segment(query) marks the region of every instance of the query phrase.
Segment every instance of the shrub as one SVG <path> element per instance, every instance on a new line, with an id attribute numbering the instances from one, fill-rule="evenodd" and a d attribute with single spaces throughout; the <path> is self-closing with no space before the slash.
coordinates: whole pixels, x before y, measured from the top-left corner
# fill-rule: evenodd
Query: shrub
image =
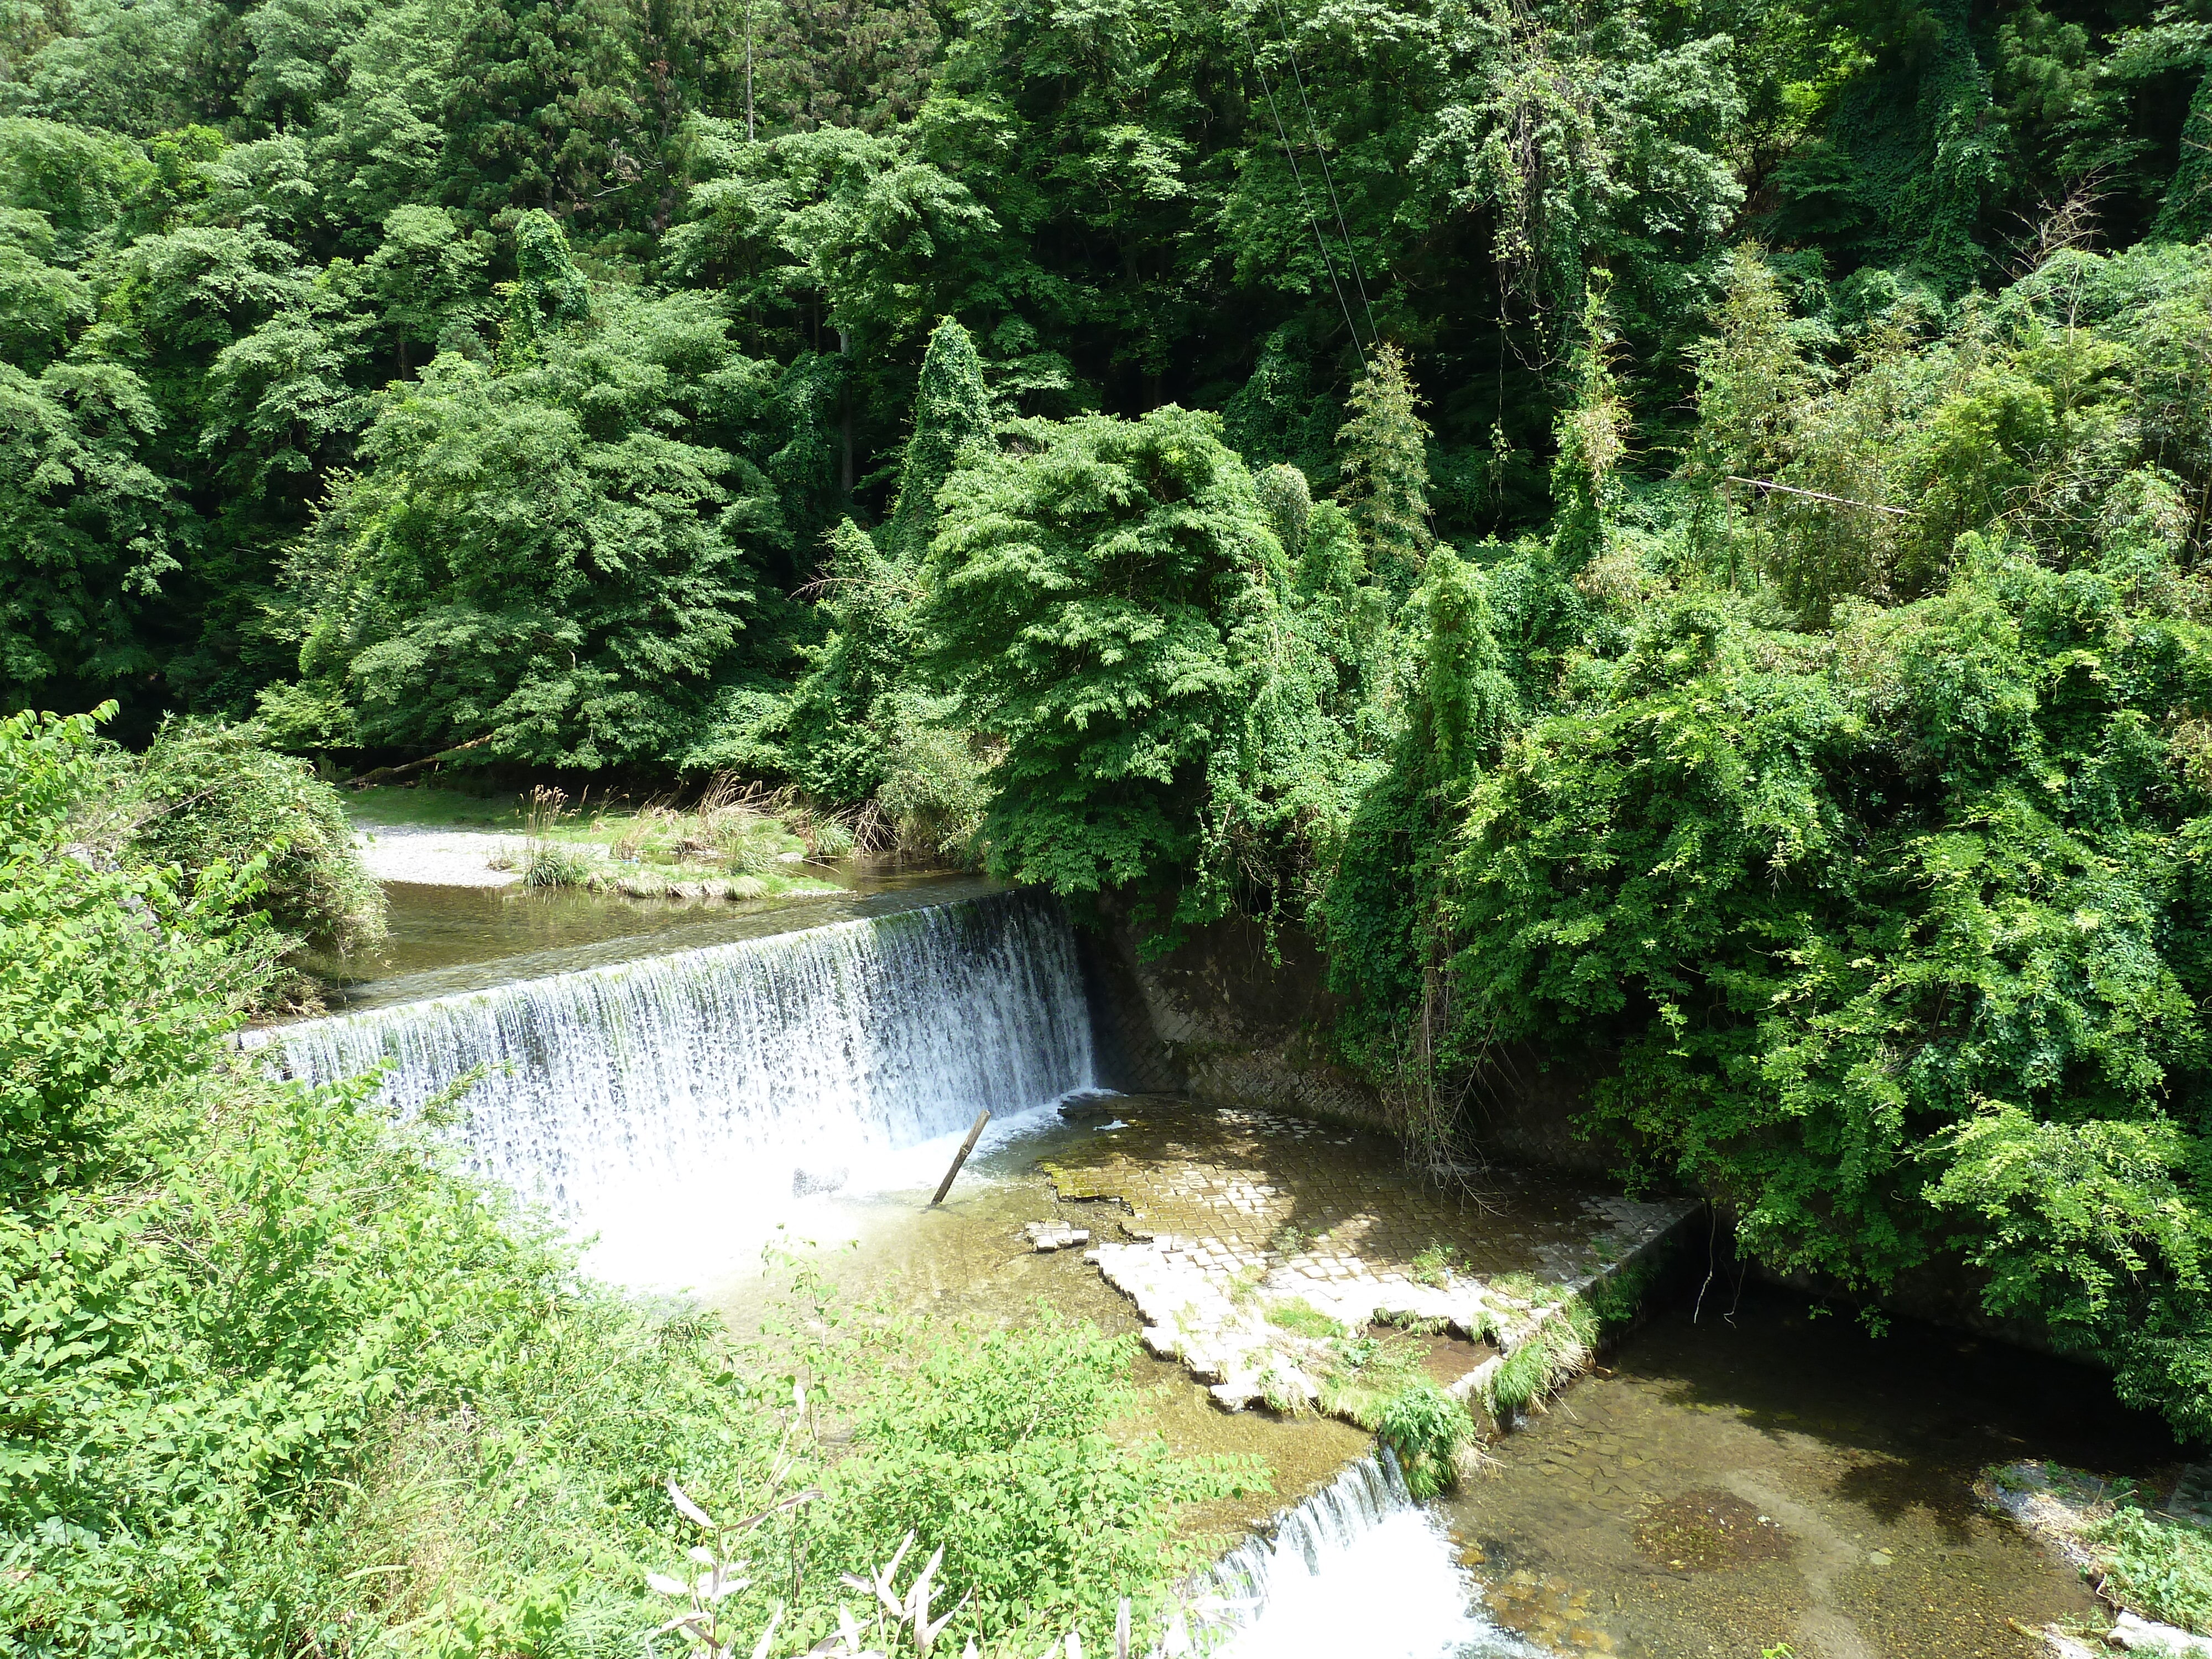
<path id="1" fill-rule="evenodd" d="M 2137 1508 L 2122 1508 L 2084 1530 L 2084 1537 L 2096 1553 L 2107 1592 L 2145 1616 L 2200 1633 L 2212 1633 L 2212 1537 L 2190 1524 L 2160 1520 Z"/>
<path id="2" fill-rule="evenodd" d="M 1033 1322 L 1019 1329 L 954 1330 L 897 1326 L 869 1334 L 855 1353 L 870 1372 L 853 1384 L 851 1452 L 824 1477 L 825 1501 L 810 1508 L 811 1545 L 828 1568 L 866 1575 L 906 1532 L 945 1550 L 944 1580 L 973 1595 L 947 1638 L 947 1650 L 969 1632 L 986 1641 L 1018 1632 L 1042 1637 L 1073 1626 L 1105 1646 L 1121 1595 L 1139 1592 L 1141 1610 L 1156 1609 L 1175 1575 L 1200 1566 L 1210 1553 L 1206 1542 L 1177 1534 L 1176 1511 L 1184 1502 L 1265 1492 L 1261 1470 L 1249 1459 L 1174 1457 L 1158 1439 L 1109 1432 L 1138 1403 L 1127 1375 L 1136 1342 L 1040 1308 Z M 821 1635 L 803 1616 L 794 1635 Z"/>
<path id="3" fill-rule="evenodd" d="M 1474 1437 L 1474 1424 L 1466 1409 L 1432 1382 L 1421 1380 L 1403 1389 L 1383 1408 L 1376 1432 L 1398 1458 L 1410 1490 L 1419 1498 L 1431 1497 L 1451 1486 L 1454 1477 L 1455 1457 Z"/>
<path id="4" fill-rule="evenodd" d="M 588 851 L 552 842 L 534 842 L 527 843 L 521 866 L 524 886 L 533 888 L 568 888 L 589 885 L 595 872 L 595 861 Z"/>
<path id="5" fill-rule="evenodd" d="M 757 841 L 740 841 L 731 846 L 726 854 L 726 866 L 732 872 L 751 876 L 763 876 L 772 873 L 777 869 L 780 860 L 774 848 Z"/>
<path id="6" fill-rule="evenodd" d="M 129 838 L 131 853 L 143 861 L 179 866 L 190 886 L 213 865 L 235 867 L 266 851 L 256 905 L 285 939 L 319 951 L 342 953 L 380 942 L 386 932 L 384 894 L 359 859 L 352 829 L 334 788 L 316 778 L 307 762 L 270 750 L 258 726 L 173 717 L 164 724 L 137 767 L 137 812 Z"/>
<path id="7" fill-rule="evenodd" d="M 816 819 L 811 827 L 811 853 L 817 857 L 834 859 L 847 856 L 855 849 L 856 839 L 851 829 L 836 818 L 824 817 Z"/>
<path id="8" fill-rule="evenodd" d="M 1465 1254 L 1458 1246 L 1433 1243 L 1415 1255 L 1412 1263 L 1412 1276 L 1419 1282 L 1437 1288 L 1447 1286 L 1455 1273 L 1465 1271 Z"/>
<path id="9" fill-rule="evenodd" d="M 95 744 L 96 717 L 23 714 L 0 720 L 0 1188 L 10 1206 L 27 1207 L 116 1162 L 136 1167 L 114 1145 L 143 1146 L 210 1064 L 216 1039 L 232 1020 L 230 1006 L 257 983 L 275 946 L 264 930 L 235 921 L 232 908 L 252 895 L 258 867 L 207 864 L 188 892 L 173 884 L 167 871 L 112 870 L 70 854 L 76 811 L 87 792 L 110 781 Z M 85 1248 L 101 1249 L 96 1226 Z"/>

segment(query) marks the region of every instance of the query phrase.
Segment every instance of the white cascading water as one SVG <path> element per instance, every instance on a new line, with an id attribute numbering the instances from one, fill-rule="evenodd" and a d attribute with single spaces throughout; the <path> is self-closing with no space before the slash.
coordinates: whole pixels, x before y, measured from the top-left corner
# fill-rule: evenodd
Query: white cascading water
<path id="1" fill-rule="evenodd" d="M 404 1121 L 478 1065 L 490 1068 L 459 1103 L 458 1129 L 474 1172 L 505 1183 L 600 1241 L 586 1262 L 598 1273 L 628 1284 L 700 1284 L 738 1265 L 790 1211 L 795 1188 L 851 1182 L 897 1152 L 965 1129 L 981 1107 L 1005 1118 L 1093 1085 L 1093 1041 L 1070 925 L 1057 903 L 1017 892 L 644 959 L 278 1029 L 264 1035 L 290 1076 L 320 1084 L 390 1063 L 380 1098 Z"/>
<path id="2" fill-rule="evenodd" d="M 1206 1650 L 1213 1659 L 1543 1659 L 1546 1651 L 1486 1621 L 1475 1604 L 1474 1582 L 1456 1561 L 1455 1547 L 1432 1515 L 1413 1499 L 1391 1454 L 1386 1449 L 1349 1467 L 1329 1486 L 1277 1518 L 1269 1535 L 1254 1537 L 1217 1565 L 1201 1591 L 1230 1608 Z"/>

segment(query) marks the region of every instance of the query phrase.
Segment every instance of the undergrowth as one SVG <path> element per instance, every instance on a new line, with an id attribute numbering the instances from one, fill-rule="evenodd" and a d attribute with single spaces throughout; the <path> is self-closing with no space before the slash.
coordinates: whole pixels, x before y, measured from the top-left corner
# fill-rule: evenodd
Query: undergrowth
<path id="1" fill-rule="evenodd" d="M 2126 1505 L 2084 1528 L 2082 1537 L 2094 1553 L 2109 1595 L 2149 1618 L 2202 1634 L 2212 1633 L 2212 1537 L 2194 1524 L 2157 1517 L 2139 1508 Z"/>
<path id="2" fill-rule="evenodd" d="M 1376 1425 L 1378 1436 L 1396 1455 L 1412 1493 L 1417 1498 L 1432 1497 L 1452 1485 L 1456 1455 L 1474 1439 L 1474 1425 L 1465 1407 L 1425 1378 L 1401 1389 L 1385 1406 Z"/>
<path id="3" fill-rule="evenodd" d="M 572 1249 L 457 1169 L 432 1133 L 442 1113 L 396 1131 L 372 1097 L 373 1079 L 308 1091 L 263 1075 L 226 1040 L 270 963 L 271 930 L 251 909 L 266 862 L 210 866 L 186 892 L 162 869 L 107 868 L 64 854 L 74 807 L 101 780 L 90 720 L 0 720 L 0 1028 L 11 1035 L 0 1086 L 0 1650 L 19 1656 L 567 1659 L 680 1650 L 645 1571 L 679 1561 L 696 1537 L 665 1496 L 670 1480 L 734 1514 L 776 1481 L 796 1384 L 810 1402 L 787 1475 L 819 1495 L 756 1534 L 747 1617 L 782 1599 L 793 1639 L 830 1629 L 844 1571 L 870 1571 L 910 1528 L 939 1546 L 974 1594 L 961 1627 L 994 1649 L 1018 1632 L 1073 1626 L 1103 1647 L 1124 1595 L 1149 1619 L 1201 1546 L 1176 1540 L 1184 1503 L 1265 1490 L 1255 1465 L 1179 1458 L 1130 1427 L 1129 1342 L 1043 1314 L 1013 1331 L 848 1316 L 801 1276 L 786 1328 L 741 1346 L 712 1313 L 646 1304 L 581 1279 Z"/>

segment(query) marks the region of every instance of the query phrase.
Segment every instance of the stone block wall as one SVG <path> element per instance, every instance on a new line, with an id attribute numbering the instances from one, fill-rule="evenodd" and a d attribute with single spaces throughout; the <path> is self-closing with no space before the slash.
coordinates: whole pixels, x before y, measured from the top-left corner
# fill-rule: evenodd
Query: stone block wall
<path id="1" fill-rule="evenodd" d="M 1102 1083 L 1127 1091 L 1180 1090 L 1209 1103 L 1276 1110 L 1395 1133 L 1401 1124 L 1390 1103 L 1365 1079 L 1329 1057 L 1326 1039 L 1340 1003 L 1328 989 L 1321 950 L 1304 929 L 1281 926 L 1270 937 L 1258 924 L 1237 917 L 1201 928 L 1165 957 L 1146 959 L 1127 897 L 1104 900 L 1079 933 L 1099 1047 Z M 1549 1060 L 1532 1048 L 1506 1050 L 1469 1085 L 1466 1117 L 1484 1149 L 1510 1160 L 1589 1172 L 1607 1171 L 1620 1162 L 1616 1148 L 1579 1139 L 1571 1126 L 1594 1073 Z"/>

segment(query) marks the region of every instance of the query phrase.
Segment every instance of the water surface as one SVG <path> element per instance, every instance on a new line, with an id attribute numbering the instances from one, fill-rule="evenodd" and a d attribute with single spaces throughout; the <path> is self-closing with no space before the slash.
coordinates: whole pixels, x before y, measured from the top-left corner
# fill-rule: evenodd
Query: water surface
<path id="1" fill-rule="evenodd" d="M 2141 1475 L 2175 1454 L 2156 1421 L 2118 1407 L 2102 1375 L 1954 1333 L 1905 1322 L 1881 1339 L 1793 1293 L 1753 1286 L 1708 1297 L 1693 1319 L 1691 1293 L 1674 1297 L 1587 1377 L 1494 1449 L 1496 1469 L 1441 1505 L 1497 1617 L 1559 1654 L 1750 1659 L 1785 1643 L 1802 1659 L 2048 1659 L 2043 1640 L 2019 1627 L 2099 1620 L 2096 1601 L 2077 1575 L 1977 1497 L 1976 1479 L 1990 1464 L 2030 1455 Z"/>
<path id="2" fill-rule="evenodd" d="M 337 982 L 325 1000 L 334 1012 L 386 1006 L 631 959 L 785 933 L 977 896 L 1000 889 L 982 878 L 899 867 L 886 860 L 854 859 L 831 867 L 810 866 L 808 873 L 838 881 L 846 890 L 835 895 L 747 902 L 638 900 L 572 890 L 457 887 L 386 883 L 390 936 L 380 949 L 316 965 Z"/>

